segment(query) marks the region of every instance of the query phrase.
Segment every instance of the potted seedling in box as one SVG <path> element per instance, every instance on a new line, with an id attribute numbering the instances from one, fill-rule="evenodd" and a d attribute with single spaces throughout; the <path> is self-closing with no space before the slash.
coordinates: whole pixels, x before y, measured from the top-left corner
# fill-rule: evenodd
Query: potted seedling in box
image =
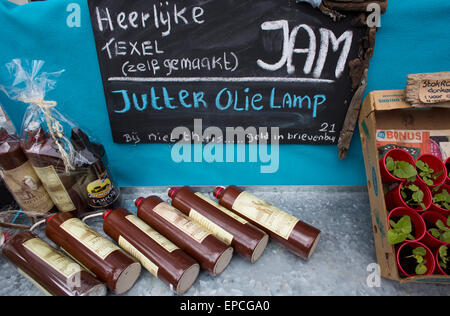
<path id="1" fill-rule="evenodd" d="M 401 182 L 408 180 L 414 182 L 417 175 L 417 171 L 415 167 L 415 161 L 413 157 L 406 151 L 402 149 L 396 148 L 398 149 L 393 149 L 386 153 L 386 155 L 379 162 L 380 166 L 380 170 L 382 179 L 384 183 Z"/>
<path id="2" fill-rule="evenodd" d="M 437 220 L 435 224 L 436 228 L 431 228 L 430 232 L 435 238 L 439 238 L 441 240 L 447 243 L 450 243 L 450 215 L 445 222 L 441 220 Z"/>
<path id="3" fill-rule="evenodd" d="M 419 181 L 423 182 L 430 187 L 437 187 L 442 185 L 446 180 L 446 172 L 444 163 L 437 157 L 433 155 L 429 154 L 424 154 L 417 159 L 416 166 L 418 173 L 419 177 Z"/>
<path id="4" fill-rule="evenodd" d="M 450 185 L 444 185 L 441 187 L 433 190 L 433 203 L 432 208 L 433 210 L 441 212 L 441 213 L 450 215 Z"/>
<path id="5" fill-rule="evenodd" d="M 421 240 L 424 236 L 426 232 L 426 226 L 424 221 L 420 215 L 419 216 L 417 212 L 409 210 L 408 208 L 404 208 L 400 207 L 395 209 L 389 214 L 388 219 L 389 217 L 390 228 L 388 232 L 388 242 L 394 245 L 401 243 L 405 241 L 417 241 Z"/>
<path id="6" fill-rule="evenodd" d="M 437 248 L 450 242 L 450 215 L 448 218 L 438 212 L 434 211 L 429 211 L 422 214 L 422 217 L 426 225 L 426 233 L 423 239 L 423 243 L 433 248 Z"/>
<path id="7" fill-rule="evenodd" d="M 397 260 L 398 266 L 401 272 L 407 277 L 420 276 L 425 275 L 429 275 L 433 274 L 435 267 L 435 261 L 434 257 L 429 248 L 422 244 L 417 242 L 407 242 L 402 245 L 399 249 L 397 255 Z"/>
<path id="8" fill-rule="evenodd" d="M 450 275 L 450 255 L 448 246 L 442 246 L 437 250 L 436 260 L 439 271 L 444 275 Z"/>
<path id="9" fill-rule="evenodd" d="M 414 182 L 408 182 L 402 183 L 392 189 L 386 195 L 386 204 L 389 210 L 393 209 L 397 207 L 405 207 L 411 210 L 420 211 L 424 211 L 428 209 L 431 205 L 432 201 L 432 197 L 431 192 L 428 186 L 418 181 Z"/>
<path id="10" fill-rule="evenodd" d="M 439 220 L 435 223 L 436 227 L 437 228 L 433 228 L 429 231 L 432 236 L 444 242 L 445 243 L 450 243 L 450 216 L 447 220 L 446 225 L 443 221 Z"/>

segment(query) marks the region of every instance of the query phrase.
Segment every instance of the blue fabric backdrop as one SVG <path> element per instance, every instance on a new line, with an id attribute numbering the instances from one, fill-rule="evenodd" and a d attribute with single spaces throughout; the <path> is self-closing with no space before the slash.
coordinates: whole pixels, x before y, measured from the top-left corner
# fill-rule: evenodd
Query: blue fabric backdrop
<path id="1" fill-rule="evenodd" d="M 260 164 L 250 163 L 174 163 L 171 158 L 171 148 L 167 145 L 143 145 L 135 146 L 114 144 L 112 140 L 86 0 L 53 0 L 31 3 L 24 6 L 17 6 L 5 0 L 0 0 L 0 83 L 10 82 L 3 64 L 14 58 L 47 60 L 47 70 L 66 69 L 55 90 L 50 93 L 49 99 L 58 100 L 60 109 L 85 127 L 94 132 L 96 138 L 100 139 L 107 149 L 110 168 L 120 186 L 173 185 L 206 185 L 225 184 L 254 185 L 357 185 L 366 183 L 362 153 L 358 133 L 354 137 L 351 150 L 346 160 L 339 161 L 336 146 L 282 146 L 280 150 L 280 164 L 278 172 L 271 174 L 260 174 Z M 446 0 L 390 0 L 388 11 L 383 17 L 376 44 L 375 56 L 372 60 L 368 81 L 368 91 L 384 89 L 404 89 L 407 74 L 450 70 L 450 39 L 449 26 L 450 2 Z M 16 126 L 20 127 L 26 105 L 9 101 L 2 92 L 0 100 Z M 72 2 L 81 6 L 81 27 L 69 28 L 66 22 L 68 14 L 67 7 Z"/>

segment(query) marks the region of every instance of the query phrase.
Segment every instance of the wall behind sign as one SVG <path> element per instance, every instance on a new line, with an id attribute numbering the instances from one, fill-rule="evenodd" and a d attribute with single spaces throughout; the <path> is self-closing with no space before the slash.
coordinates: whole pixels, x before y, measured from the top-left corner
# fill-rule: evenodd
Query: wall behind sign
<path id="1" fill-rule="evenodd" d="M 87 5 L 85 0 L 68 1 L 58 0 L 31 3 L 24 6 L 17 6 L 5 0 L 0 0 L 0 83 L 10 82 L 3 65 L 14 58 L 47 60 L 46 70 L 53 71 L 64 67 L 66 71 L 59 81 L 57 88 L 49 94 L 49 99 L 58 101 L 58 107 L 81 125 L 88 128 L 106 147 L 111 170 L 120 186 L 180 185 L 184 184 L 195 185 L 234 184 L 249 185 L 361 185 L 366 183 L 359 135 L 355 135 L 348 158 L 342 162 L 338 160 L 336 146 L 285 145 L 280 148 L 279 169 L 275 174 L 261 174 L 259 163 L 174 163 L 171 157 L 171 147 L 163 144 L 134 146 L 114 144 L 111 135 Z M 390 1 L 388 11 L 382 18 L 382 26 L 378 33 L 375 55 L 371 62 L 368 90 L 404 88 L 406 82 L 406 74 L 450 70 L 450 34 L 442 30 L 448 29 L 448 16 L 443 13 L 450 12 L 450 2 L 437 0 L 411 0 L 406 3 L 402 1 Z M 2 92 L 0 100 L 16 126 L 20 127 L 26 105 L 9 101 Z M 67 24 L 67 16 L 80 8 L 81 25 L 69 28 Z"/>

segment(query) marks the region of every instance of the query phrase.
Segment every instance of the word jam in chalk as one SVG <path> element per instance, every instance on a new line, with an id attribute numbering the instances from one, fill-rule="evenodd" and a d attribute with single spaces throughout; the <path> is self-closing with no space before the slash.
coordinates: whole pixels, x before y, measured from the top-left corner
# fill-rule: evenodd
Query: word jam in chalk
<path id="1" fill-rule="evenodd" d="M 224 129 L 235 126 L 257 126 L 263 122 L 266 127 L 280 128 L 280 142 L 336 144 L 336 136 L 340 133 L 353 93 L 348 63 L 360 54 L 358 44 L 367 33 L 367 29 L 356 27 L 353 22 L 358 15 L 352 13 L 338 22 L 334 22 L 317 10 L 306 4 L 293 5 L 287 0 L 230 1 L 216 0 L 186 0 L 180 1 L 136 0 L 131 4 L 125 0 L 88 0 L 89 7 L 114 141 L 123 143 L 123 135 L 133 135 L 131 139 L 149 143 L 167 142 L 167 137 L 173 129 L 187 121 L 201 119 L 209 125 Z M 324 122 L 333 127 L 332 132 L 323 130 Z M 148 135 L 166 135 L 163 137 L 148 137 Z"/>
<path id="2" fill-rule="evenodd" d="M 317 95 L 311 96 L 307 95 L 301 96 L 289 93 L 285 93 L 278 99 L 276 88 L 272 88 L 270 95 L 265 101 L 263 94 L 251 92 L 250 88 L 245 88 L 242 95 L 238 90 L 232 90 L 225 88 L 216 93 L 213 106 L 220 111 L 223 111 L 231 109 L 238 112 L 245 111 L 260 111 L 264 109 L 307 109 L 312 111 L 312 117 L 316 119 L 318 107 L 326 102 L 326 95 Z M 210 106 L 205 99 L 205 92 L 199 91 L 191 91 L 183 89 L 174 95 L 170 95 L 166 87 L 157 90 L 155 87 L 151 87 L 149 93 L 135 94 L 137 93 L 130 93 L 126 90 L 118 90 L 112 92 L 120 95 L 122 100 L 122 106 L 118 106 L 115 112 L 119 114 L 123 114 L 133 110 L 140 112 L 150 109 L 158 111 L 167 110 L 175 110 L 181 108 L 189 109 L 193 108 L 197 109 L 202 108 L 206 109 Z M 283 100 L 280 104 L 275 101 L 279 99 Z"/>

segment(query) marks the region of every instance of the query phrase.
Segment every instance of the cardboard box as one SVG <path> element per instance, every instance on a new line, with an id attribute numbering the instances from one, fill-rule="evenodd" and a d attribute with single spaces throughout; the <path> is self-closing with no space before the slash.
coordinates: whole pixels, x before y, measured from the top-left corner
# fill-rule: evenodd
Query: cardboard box
<path id="1" fill-rule="evenodd" d="M 450 130 L 450 109 L 440 108 L 413 108 L 410 104 L 406 103 L 403 90 L 393 90 L 389 91 L 372 91 L 365 100 L 362 106 L 359 122 L 360 131 L 365 163 L 372 217 L 377 259 L 381 269 L 381 277 L 402 282 L 450 284 L 450 277 L 437 275 L 421 276 L 410 278 L 401 278 L 397 266 L 395 247 L 387 241 L 388 221 L 388 212 L 385 202 L 379 164 L 379 156 L 377 146 L 377 130 L 424 130 L 439 131 Z"/>

